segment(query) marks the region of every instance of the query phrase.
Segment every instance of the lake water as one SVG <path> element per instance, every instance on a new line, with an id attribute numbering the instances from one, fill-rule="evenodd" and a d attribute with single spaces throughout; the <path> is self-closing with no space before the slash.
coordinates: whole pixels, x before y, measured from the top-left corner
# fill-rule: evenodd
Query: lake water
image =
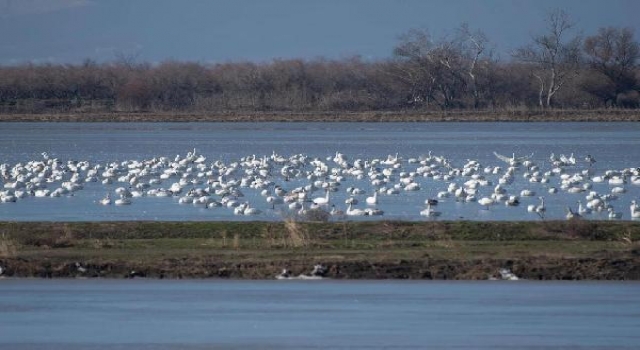
<path id="1" fill-rule="evenodd" d="M 0 349 L 22 350 L 29 349 L 71 350 L 92 349 L 389 349 L 637 349 L 640 342 L 640 284 L 635 282 L 419 281 L 323 281 L 101 280 L 22 280 L 0 279 Z"/>
<path id="2" fill-rule="evenodd" d="M 414 174 L 422 164 L 409 162 L 410 158 L 426 161 L 430 156 L 448 160 L 446 165 L 434 170 L 438 174 L 452 173 L 452 169 L 461 169 L 470 159 L 478 162 L 476 174 L 484 177 L 488 184 L 477 188 L 476 199 L 492 195 L 508 165 L 493 154 L 528 156 L 537 169 L 520 166 L 513 176 L 513 182 L 504 186 L 507 195 L 519 195 L 525 188 L 536 193 L 532 197 L 520 197 L 520 207 L 508 207 L 501 202 L 487 207 L 453 198 L 439 198 L 440 220 L 540 220 L 539 214 L 527 212 L 527 205 L 539 203 L 538 196 L 544 196 L 546 209 L 544 219 L 564 219 L 567 207 L 577 210 L 577 199 L 585 203 L 587 193 L 595 190 L 599 196 L 610 195 L 614 187 L 622 187 L 622 191 L 606 202 L 626 220 L 630 219 L 629 201 L 640 198 L 640 180 L 627 176 L 623 185 L 615 186 L 607 182 L 591 183 L 587 177 L 574 186 L 593 185 L 587 192 L 571 193 L 561 190 L 556 194 L 548 194 L 549 187 L 561 188 L 561 173 L 554 173 L 547 183 L 531 182 L 524 174 L 551 172 L 550 155 L 574 155 L 577 164 L 563 167 L 564 174 L 572 175 L 591 170 L 591 176 L 603 176 L 609 171 L 640 168 L 640 123 L 1 123 L 0 160 L 9 169 L 32 160 L 43 160 L 42 151 L 65 164 L 69 161 L 86 161 L 92 167 L 132 161 L 142 162 L 163 156 L 173 161 L 177 154 L 183 159 L 193 149 L 206 158 L 205 164 L 228 167 L 242 158 L 254 155 L 258 158 L 275 154 L 288 158 L 302 154 L 309 161 L 317 157 L 327 165 L 330 172 L 341 167 L 332 160 L 339 151 L 351 166 L 358 158 L 369 163 L 398 156 L 398 166 L 384 185 L 373 185 L 366 174 L 362 179 L 344 174 L 336 192 L 331 192 L 331 203 L 341 210 L 346 210 L 347 189 L 357 187 L 365 192 L 354 197 L 360 200 L 359 208 L 366 208 L 365 199 L 378 189 L 398 187 L 400 194 L 380 194 L 377 207 L 385 212 L 382 217 L 347 217 L 351 220 L 373 219 L 434 220 L 420 216 L 425 200 L 445 191 L 451 183 L 461 186 L 472 176 L 456 175 L 449 179 L 416 175 L 413 180 L 421 189 L 407 192 L 401 183 L 404 174 Z M 239 199 L 263 211 L 255 216 L 235 215 L 230 208 L 210 208 L 178 204 L 178 198 L 192 188 L 203 188 L 216 177 L 203 177 L 204 183 L 185 186 L 182 194 L 169 197 L 146 196 L 133 199 L 130 206 L 100 206 L 97 201 L 118 187 L 130 187 L 128 182 L 105 185 L 99 182 L 83 183 L 83 189 L 57 198 L 38 198 L 29 196 L 14 203 L 0 203 L 0 220 L 38 221 L 163 220 L 281 220 L 292 213 L 285 204 L 272 208 L 261 194 L 262 189 L 240 188 L 245 196 Z M 283 164 L 273 163 L 267 180 L 289 191 L 312 183 L 306 175 L 314 170 L 310 165 L 299 168 L 299 177 L 286 178 L 280 175 Z M 145 190 L 169 187 L 180 178 L 179 174 Z M 57 182 L 43 183 L 52 191 L 73 174 L 69 172 Z M 584 216 L 590 219 L 608 219 L 607 210 Z M 225 180 L 242 177 L 249 169 L 240 167 Z M 584 159 L 589 154 L 597 160 L 591 166 Z M 318 189 L 309 198 L 324 196 L 324 191 Z M 497 173 L 485 173 L 485 169 L 501 167 Z M 378 163 L 378 170 L 392 167 Z"/>

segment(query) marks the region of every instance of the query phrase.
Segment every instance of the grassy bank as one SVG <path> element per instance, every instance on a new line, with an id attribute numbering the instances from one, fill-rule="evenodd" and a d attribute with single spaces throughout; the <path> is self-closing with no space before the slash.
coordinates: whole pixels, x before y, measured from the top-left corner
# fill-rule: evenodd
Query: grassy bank
<path id="1" fill-rule="evenodd" d="M 640 110 L 606 109 L 604 110 L 513 110 L 445 111 L 395 111 L 391 112 L 379 111 L 346 112 L 231 112 L 227 113 L 183 112 L 85 112 L 26 114 L 0 114 L 0 121 L 9 122 L 307 122 L 311 121 L 322 122 L 437 122 L 445 121 L 468 122 L 486 121 L 490 122 L 501 121 L 529 122 L 542 121 L 578 121 L 582 122 L 605 121 L 640 121 Z"/>
<path id="2" fill-rule="evenodd" d="M 579 221 L 567 222 L 362 222 L 306 223 L 287 221 L 283 222 L 116 222 L 94 223 L 28 223 L 0 222 L 0 265 L 4 269 L 3 276 L 26 277 L 99 277 L 122 278 L 142 276 L 156 278 L 273 278 L 283 268 L 289 268 L 295 274 L 308 273 L 314 264 L 321 263 L 329 268 L 328 278 L 486 279 L 504 267 L 527 279 L 640 279 L 640 223 Z"/>

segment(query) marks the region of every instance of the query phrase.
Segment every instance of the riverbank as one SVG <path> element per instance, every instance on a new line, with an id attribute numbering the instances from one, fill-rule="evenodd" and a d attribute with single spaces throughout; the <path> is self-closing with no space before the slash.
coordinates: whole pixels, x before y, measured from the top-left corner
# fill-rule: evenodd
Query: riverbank
<path id="1" fill-rule="evenodd" d="M 28 114 L 0 114 L 0 122 L 541 122 L 545 121 L 580 122 L 631 122 L 640 121 L 640 110 L 620 110 L 608 109 L 604 110 L 526 110 L 474 111 L 402 111 L 392 112 L 376 111 L 354 112 L 245 112 L 222 113 L 216 112 L 100 112 L 83 112 Z"/>
<path id="2" fill-rule="evenodd" d="M 283 222 L 150 222 L 46 223 L 0 222 L 0 262 L 3 277 L 82 278 L 102 277 L 107 278 L 205 278 L 272 279 L 285 267 L 294 274 L 309 273 L 316 263 L 327 267 L 326 277 L 337 279 L 486 279 L 499 276 L 499 269 L 507 268 L 521 278 L 539 280 L 640 280 L 640 222 L 557 221 L 537 222 L 386 222 L 349 222 L 311 223 L 287 221 Z"/>

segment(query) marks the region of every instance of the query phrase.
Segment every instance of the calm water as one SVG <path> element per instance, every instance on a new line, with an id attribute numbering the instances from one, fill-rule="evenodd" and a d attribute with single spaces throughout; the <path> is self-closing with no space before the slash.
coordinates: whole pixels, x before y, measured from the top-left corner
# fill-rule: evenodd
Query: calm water
<path id="1" fill-rule="evenodd" d="M 636 349 L 640 343 L 640 284 L 635 282 L 552 282 L 502 281 L 466 282 L 426 281 L 415 282 L 393 281 L 208 281 L 114 280 L 7 280 L 0 280 L 0 349 L 284 349 L 328 349 L 349 348 L 374 349 Z"/>
<path id="2" fill-rule="evenodd" d="M 597 161 L 591 169 L 594 175 L 603 175 L 606 171 L 640 167 L 640 123 L 2 123 L 0 137 L 0 162 L 11 166 L 33 160 L 42 160 L 42 151 L 62 161 L 88 161 L 92 165 L 133 160 L 143 161 L 162 156 L 172 159 L 196 148 L 198 153 L 207 157 L 207 165 L 217 161 L 229 164 L 249 155 L 270 156 L 275 152 L 286 157 L 302 154 L 325 161 L 331 169 L 337 165 L 329 161 L 339 150 L 349 161 L 383 159 L 398 153 L 404 162 L 387 186 L 398 184 L 400 172 L 413 173 L 420 164 L 408 164 L 407 159 L 423 157 L 429 154 L 446 157 L 453 167 L 462 167 L 470 158 L 480 163 L 480 172 L 491 184 L 478 189 L 477 198 L 491 195 L 500 175 L 482 173 L 483 167 L 508 166 L 493 155 L 494 151 L 506 155 L 529 156 L 542 172 L 551 170 L 549 155 L 575 154 L 577 165 L 565 168 L 568 174 L 578 173 L 590 168 L 583 158 L 590 153 Z M 250 188 L 242 189 L 245 201 L 262 210 L 262 214 L 250 217 L 234 215 L 233 211 L 226 208 L 210 209 L 178 204 L 178 196 L 166 198 L 150 197 L 134 198 L 131 207 L 101 206 L 95 203 L 106 194 L 126 184 L 116 183 L 107 186 L 99 183 L 84 183 L 84 189 L 59 198 L 26 198 L 14 203 L 0 203 L 0 220 L 70 220 L 279 220 L 291 214 L 283 205 L 272 210 L 258 191 Z M 525 169 L 519 169 L 513 183 L 506 187 L 508 194 L 519 194 L 522 189 L 530 189 L 537 193 L 532 197 L 521 197 L 521 206 L 513 208 L 500 204 L 485 208 L 476 203 L 461 203 L 452 198 L 440 200 L 437 210 L 443 212 L 439 219 L 502 220 L 539 220 L 539 216 L 526 211 L 527 204 L 537 204 L 539 195 L 545 196 L 547 209 L 545 217 L 549 219 L 563 219 L 567 205 L 575 210 L 578 198 L 583 201 L 587 193 L 571 194 L 562 191 L 554 195 L 548 194 L 548 187 L 559 187 L 561 179 L 557 176 L 548 183 L 531 183 L 523 177 Z M 435 198 L 438 192 L 446 190 L 449 183 L 462 184 L 470 178 L 460 176 L 448 181 L 419 177 L 414 180 L 422 187 L 419 191 L 380 196 L 378 207 L 385 211 L 384 219 L 418 220 L 426 198 Z M 332 203 L 344 211 L 348 187 L 360 187 L 367 194 L 356 196 L 364 209 L 364 199 L 375 191 L 367 177 L 363 181 L 346 176 L 338 192 L 332 193 Z M 628 220 L 630 200 L 640 198 L 640 186 L 626 182 L 623 193 L 608 202 Z M 285 181 L 276 170 L 270 180 L 288 190 L 310 183 L 305 177 Z M 612 188 L 607 182 L 594 184 L 592 189 L 600 194 L 609 194 Z M 588 215 L 589 219 L 607 219 L 607 212 Z M 153 187 L 168 188 L 175 178 Z M 311 196 L 320 197 L 324 193 L 317 191 Z M 48 184 L 53 190 L 56 184 Z"/>

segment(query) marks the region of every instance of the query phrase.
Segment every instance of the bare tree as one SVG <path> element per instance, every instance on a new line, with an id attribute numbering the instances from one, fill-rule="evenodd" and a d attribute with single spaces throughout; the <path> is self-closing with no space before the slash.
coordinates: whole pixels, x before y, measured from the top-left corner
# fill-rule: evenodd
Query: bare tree
<path id="1" fill-rule="evenodd" d="M 621 28 L 607 27 L 599 29 L 597 34 L 586 38 L 584 44 L 584 51 L 587 56 L 590 72 L 584 85 L 586 91 L 600 98 L 606 104 L 618 105 L 618 98 L 638 88 L 638 84 L 635 74 L 637 63 L 640 58 L 640 44 L 633 39 L 634 34 L 631 28 Z"/>
<path id="2" fill-rule="evenodd" d="M 518 60 L 532 64 L 534 69 L 532 75 L 536 78 L 539 85 L 539 107 L 550 107 L 554 96 L 568 81 L 578 73 L 580 62 L 580 52 L 581 38 L 577 36 L 567 39 L 568 33 L 574 26 L 566 12 L 562 10 L 556 10 L 549 13 L 547 20 L 547 34 L 535 36 L 532 43 L 527 46 L 517 49 L 513 56 Z"/>
<path id="3" fill-rule="evenodd" d="M 488 40 L 486 36 L 482 31 L 478 30 L 474 32 L 470 29 L 467 23 L 463 23 L 461 27 L 458 30 L 463 47 L 462 48 L 463 52 L 466 56 L 468 64 L 466 70 L 470 80 L 469 85 L 471 89 L 474 102 L 474 108 L 478 108 L 480 103 L 480 96 L 479 92 L 477 71 L 478 71 L 480 60 L 487 52 L 487 48 Z"/>

